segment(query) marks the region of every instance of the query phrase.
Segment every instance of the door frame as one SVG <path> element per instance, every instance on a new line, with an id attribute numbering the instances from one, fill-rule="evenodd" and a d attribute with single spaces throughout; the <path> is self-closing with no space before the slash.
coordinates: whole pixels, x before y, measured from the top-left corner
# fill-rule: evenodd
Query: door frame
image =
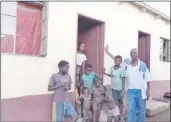
<path id="1" fill-rule="evenodd" d="M 103 45 L 100 45 L 101 50 L 100 48 L 99 52 L 100 50 L 100 57 L 102 60 L 101 66 L 102 65 L 101 67 L 104 68 L 104 47 L 105 33 L 105 22 L 103 21 L 90 16 L 77 12 L 77 34 L 76 38 L 77 36 L 76 41 L 76 51 L 77 53 L 77 48 L 78 42 L 77 37 L 78 39 L 78 23 L 79 17 L 84 18 L 91 21 L 99 23 L 99 29 L 101 38 L 100 39 L 102 40 L 99 40 L 103 42 L 101 44 Z M 102 76 L 102 80 L 103 78 L 103 74 L 101 74 Z M 103 72 L 103 69 L 102 70 Z"/>

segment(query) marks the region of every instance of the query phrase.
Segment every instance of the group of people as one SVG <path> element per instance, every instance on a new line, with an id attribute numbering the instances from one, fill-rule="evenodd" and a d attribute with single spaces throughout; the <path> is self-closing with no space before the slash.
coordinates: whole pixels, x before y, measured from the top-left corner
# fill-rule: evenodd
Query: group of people
<path id="1" fill-rule="evenodd" d="M 70 117 L 72 122 L 76 121 L 80 116 L 84 122 L 100 122 L 100 116 L 103 105 L 107 105 L 108 109 L 108 114 L 107 121 L 110 122 L 115 118 L 115 121 L 119 121 L 123 119 L 122 115 L 124 106 L 123 105 L 123 99 L 125 92 L 126 94 L 125 87 L 125 82 L 128 82 L 127 92 L 128 102 L 128 122 L 138 121 L 145 122 L 146 101 L 149 97 L 149 90 L 150 86 L 148 80 L 149 82 L 149 72 L 146 64 L 138 59 L 138 53 L 137 49 L 132 49 L 130 53 L 131 58 L 127 58 L 122 61 L 122 57 L 119 55 L 115 56 L 110 53 L 108 45 L 105 48 L 105 52 L 114 60 L 114 64 L 111 68 L 109 73 L 103 72 L 104 75 L 111 77 L 111 82 L 112 94 L 111 96 L 107 87 L 103 86 L 102 76 L 92 71 L 92 65 L 85 62 L 88 60 L 86 56 L 83 52 L 84 52 L 85 44 L 81 42 L 78 45 L 77 55 L 76 70 L 76 80 L 75 84 L 76 88 L 76 92 L 75 107 L 70 103 L 69 96 L 68 92 L 71 88 L 72 81 L 70 75 L 68 74 L 69 68 L 69 64 L 67 61 L 63 60 L 58 63 L 59 72 L 52 75 L 48 87 L 48 91 L 54 91 L 53 106 L 52 117 L 52 121 L 56 121 L 59 122 L 63 121 L 64 117 Z M 138 119 L 135 117 L 138 111 Z"/>

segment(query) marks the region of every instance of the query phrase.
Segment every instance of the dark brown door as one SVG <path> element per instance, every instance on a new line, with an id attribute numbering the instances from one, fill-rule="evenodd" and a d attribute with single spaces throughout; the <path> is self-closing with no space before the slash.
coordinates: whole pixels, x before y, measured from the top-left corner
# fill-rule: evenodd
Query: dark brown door
<path id="1" fill-rule="evenodd" d="M 101 35 L 103 30 L 105 29 L 100 25 L 99 25 L 92 27 L 92 28 L 85 32 L 78 35 L 78 40 L 84 42 L 85 44 L 85 55 L 86 55 L 88 60 L 87 63 L 91 64 L 93 67 L 93 71 L 101 75 L 102 75 L 103 64 L 103 60 L 104 50 L 102 46 L 103 46 L 103 35 Z"/>
<path id="2" fill-rule="evenodd" d="M 138 51 L 139 59 L 146 63 L 146 64 L 150 71 L 150 53 L 151 41 L 151 37 L 148 35 L 143 36 L 139 37 L 138 44 Z"/>

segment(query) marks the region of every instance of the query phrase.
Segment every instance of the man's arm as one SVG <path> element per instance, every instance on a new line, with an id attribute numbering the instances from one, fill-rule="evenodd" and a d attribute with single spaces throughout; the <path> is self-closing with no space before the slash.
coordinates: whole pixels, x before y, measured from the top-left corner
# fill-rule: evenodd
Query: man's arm
<path id="1" fill-rule="evenodd" d="M 150 96 L 150 81 L 149 83 L 150 79 L 150 73 L 147 67 L 146 66 L 146 70 L 144 76 L 144 80 L 146 81 L 147 85 L 146 93 L 147 99 L 148 100 Z"/>
<path id="2" fill-rule="evenodd" d="M 48 91 L 52 91 L 57 89 L 58 88 L 63 86 L 64 85 L 59 82 L 56 84 L 54 82 L 54 76 L 52 75 L 50 79 L 48 87 Z"/>
<path id="3" fill-rule="evenodd" d="M 121 75 L 122 79 L 122 91 L 126 90 L 125 89 L 125 82 L 127 77 L 127 73 L 125 69 L 124 68 Z"/>
<path id="4" fill-rule="evenodd" d="M 150 73 L 147 67 L 145 74 L 145 79 L 147 83 L 147 90 L 151 89 L 150 88 L 150 81 L 149 83 L 150 79 Z"/>
<path id="5" fill-rule="evenodd" d="M 114 61 L 115 57 L 115 56 L 109 52 L 109 46 L 107 45 L 106 44 L 105 51 Z"/>
<path id="6" fill-rule="evenodd" d="M 65 90 L 71 90 L 71 86 L 72 82 L 71 76 L 69 74 L 69 79 L 68 83 L 65 84 Z"/>

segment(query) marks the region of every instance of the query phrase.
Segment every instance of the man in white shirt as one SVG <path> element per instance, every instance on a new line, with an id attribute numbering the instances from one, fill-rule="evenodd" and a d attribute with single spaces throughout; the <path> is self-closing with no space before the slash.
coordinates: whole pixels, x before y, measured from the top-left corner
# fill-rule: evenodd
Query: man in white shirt
<path id="1" fill-rule="evenodd" d="M 135 47 L 134 49 L 132 49 L 130 53 L 131 59 L 130 58 L 124 59 L 124 63 L 126 66 L 127 73 L 128 79 L 128 92 L 127 90 L 128 98 L 128 122 L 134 122 L 138 121 L 143 122 L 145 121 L 146 103 L 146 98 L 148 101 L 150 94 L 149 96 L 149 91 L 150 85 L 148 81 L 149 81 L 149 72 L 147 67 L 146 64 L 138 59 L 138 51 Z M 109 48 L 108 45 L 105 49 L 106 52 L 113 60 L 115 56 L 113 56 L 108 50 Z M 139 113 L 138 120 L 136 118 L 136 111 Z"/>

